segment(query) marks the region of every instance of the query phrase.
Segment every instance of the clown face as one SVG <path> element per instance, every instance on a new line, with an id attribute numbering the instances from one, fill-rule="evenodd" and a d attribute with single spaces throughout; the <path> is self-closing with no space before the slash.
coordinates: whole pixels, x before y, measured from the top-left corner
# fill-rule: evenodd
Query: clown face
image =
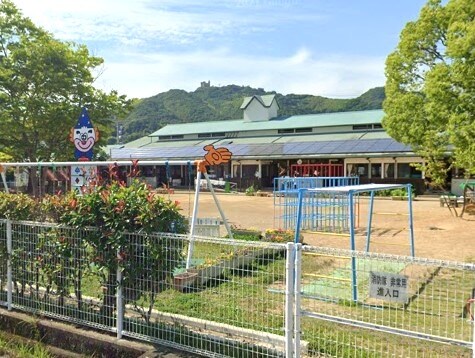
<path id="1" fill-rule="evenodd" d="M 96 141 L 96 133 L 95 129 L 90 127 L 82 126 L 83 127 L 73 129 L 74 133 L 73 136 L 74 140 L 73 141 L 76 149 L 82 152 L 86 152 L 92 149 Z"/>

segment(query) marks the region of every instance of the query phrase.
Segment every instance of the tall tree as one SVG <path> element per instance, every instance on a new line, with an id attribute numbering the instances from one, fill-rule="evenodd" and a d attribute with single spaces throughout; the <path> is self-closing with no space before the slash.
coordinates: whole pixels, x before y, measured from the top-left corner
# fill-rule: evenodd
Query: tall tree
<path id="1" fill-rule="evenodd" d="M 128 102 L 125 96 L 119 96 L 115 91 L 105 93 L 93 87 L 94 78 L 93 71 L 100 68 L 103 62 L 102 58 L 91 56 L 86 46 L 60 41 L 25 17 L 21 13 L 10 0 L 1 0 L 0 5 L 0 151 L 19 161 L 66 160 L 73 158 L 73 147 L 68 140 L 69 129 L 74 126 L 83 106 L 87 107 L 91 118 L 103 133 L 103 144 L 111 127 L 108 121 L 114 115 L 121 115 L 127 108 Z"/>
<path id="2" fill-rule="evenodd" d="M 386 115 L 382 123 L 390 135 L 397 140 L 410 145 L 426 160 L 423 168 L 436 185 L 443 185 L 448 171 L 444 161 L 448 151 L 452 151 L 452 166 L 464 169 L 467 176 L 475 174 L 475 50 L 475 2 L 471 0 L 450 0 L 443 7 L 440 0 L 429 0 L 422 9 L 418 20 L 408 23 L 402 31 L 397 49 L 388 56 L 386 63 L 386 99 L 383 104 Z"/>

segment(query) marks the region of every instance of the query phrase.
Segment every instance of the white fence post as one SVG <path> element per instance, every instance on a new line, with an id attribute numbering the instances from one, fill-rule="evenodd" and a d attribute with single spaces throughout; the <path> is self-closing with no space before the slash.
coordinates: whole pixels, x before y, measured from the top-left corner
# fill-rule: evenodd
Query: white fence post
<path id="1" fill-rule="evenodd" d="M 475 320 L 472 319 L 471 324 L 472 322 L 472 358 L 475 358 Z M 473 297 L 473 290 L 472 292 L 472 299 Z"/>
<path id="2" fill-rule="evenodd" d="M 10 312 L 12 309 L 12 292 L 13 288 L 12 267 L 12 224 L 11 220 L 7 220 L 6 225 L 7 233 L 6 231 L 7 247 L 7 307 Z"/>
<path id="3" fill-rule="evenodd" d="M 295 244 L 295 263 L 294 267 L 295 273 L 294 282 L 294 357 L 299 358 L 301 349 L 300 348 L 300 337 L 301 331 L 300 326 L 301 306 L 300 308 L 301 294 L 301 277 L 302 255 L 302 243 Z"/>
<path id="4" fill-rule="evenodd" d="M 294 258 L 295 250 L 295 243 L 287 243 L 286 256 L 286 278 L 285 301 L 285 356 L 289 358 L 293 357 L 293 335 L 294 327 L 293 329 L 294 321 L 293 323 L 294 313 L 294 288 L 293 288 L 295 280 L 294 277 L 295 271 L 294 266 L 295 262 Z"/>
<path id="5" fill-rule="evenodd" d="M 116 276 L 117 276 L 116 302 L 116 320 L 117 338 L 122 339 L 124 310 L 123 309 L 123 295 L 122 274 L 120 262 L 118 264 Z M 118 260 L 121 256 L 120 248 L 117 252 L 117 258 Z"/>

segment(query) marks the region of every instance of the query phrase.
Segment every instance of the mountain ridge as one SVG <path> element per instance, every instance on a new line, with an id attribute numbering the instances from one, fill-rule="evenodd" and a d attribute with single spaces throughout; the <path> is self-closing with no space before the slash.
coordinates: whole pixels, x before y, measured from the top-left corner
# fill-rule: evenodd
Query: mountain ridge
<path id="1" fill-rule="evenodd" d="M 190 93 L 179 89 L 173 89 L 148 98 L 138 100 L 133 109 L 124 120 L 124 135 L 121 142 L 127 142 L 149 134 L 168 124 L 226 120 L 242 118 L 242 111 L 240 107 L 244 98 L 249 96 L 258 95 L 275 94 L 280 107 L 279 116 L 285 116 L 309 114 L 381 109 L 384 98 L 384 87 L 374 87 L 356 98 L 342 99 L 336 99 L 319 96 L 300 94 L 291 94 L 285 95 L 272 91 L 266 91 L 262 88 L 253 88 L 249 86 L 228 85 L 224 86 L 210 86 L 205 84 Z M 114 143 L 116 138 L 112 136 L 110 145 Z"/>

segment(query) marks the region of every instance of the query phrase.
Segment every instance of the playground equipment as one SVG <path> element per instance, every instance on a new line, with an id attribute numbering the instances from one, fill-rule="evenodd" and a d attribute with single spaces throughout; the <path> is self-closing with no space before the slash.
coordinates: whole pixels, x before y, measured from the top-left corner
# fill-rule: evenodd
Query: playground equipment
<path id="1" fill-rule="evenodd" d="M 359 184 L 359 177 L 300 177 L 296 178 L 284 177 L 274 178 L 274 226 L 288 230 L 295 228 L 297 218 L 298 194 L 300 189 L 309 189 L 316 188 L 350 186 Z M 342 233 L 349 232 L 349 224 L 348 197 L 339 193 L 334 193 L 318 194 L 308 191 L 302 203 L 303 218 L 301 225 L 302 230 L 306 230 L 323 232 Z M 354 204 L 358 205 L 357 199 Z"/>
<path id="2" fill-rule="evenodd" d="M 408 214 L 409 236 L 410 253 L 412 257 L 415 257 L 413 223 L 412 198 L 411 192 L 412 184 L 366 184 L 364 185 L 358 185 L 335 187 L 326 187 L 309 189 L 303 188 L 298 190 L 297 211 L 297 219 L 295 227 L 295 242 L 298 243 L 306 213 L 304 210 L 305 204 L 305 197 L 309 195 L 337 195 L 348 198 L 344 201 L 348 204 L 349 224 L 349 228 L 350 250 L 356 251 L 355 234 L 355 219 L 356 215 L 354 202 L 360 193 L 370 193 L 367 226 L 366 233 L 366 252 L 370 252 L 371 234 L 375 192 L 400 188 L 405 188 L 408 201 Z M 356 257 L 352 256 L 351 263 L 352 300 L 357 301 L 357 285 L 356 268 L 357 262 Z"/>
<path id="3" fill-rule="evenodd" d="M 468 181 L 466 182 L 461 184 L 460 187 L 463 188 L 463 207 L 460 216 L 461 218 L 465 212 L 466 213 L 470 215 L 475 215 L 475 181 Z"/>

